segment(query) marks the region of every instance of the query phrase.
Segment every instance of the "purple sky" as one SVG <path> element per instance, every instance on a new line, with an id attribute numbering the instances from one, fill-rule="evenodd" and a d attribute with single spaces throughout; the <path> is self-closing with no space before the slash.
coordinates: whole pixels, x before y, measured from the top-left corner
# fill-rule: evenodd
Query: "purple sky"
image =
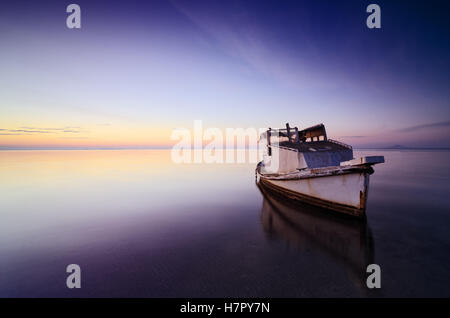
<path id="1" fill-rule="evenodd" d="M 328 130 L 328 135 L 356 146 L 389 146 L 397 144 L 422 147 L 450 147 L 449 35 L 448 6 L 445 2 L 378 1 L 382 14 L 382 28 L 377 30 L 366 28 L 366 7 L 371 1 L 172 1 L 19 1 L 1 6 L 0 18 L 0 146 L 79 145 L 169 145 L 170 130 L 176 127 L 191 128 L 194 119 L 201 119 L 206 127 L 281 127 L 287 122 L 302 128 L 323 122 Z M 82 29 L 70 30 L 65 26 L 65 7 L 72 2 L 80 5 L 82 12 Z"/>

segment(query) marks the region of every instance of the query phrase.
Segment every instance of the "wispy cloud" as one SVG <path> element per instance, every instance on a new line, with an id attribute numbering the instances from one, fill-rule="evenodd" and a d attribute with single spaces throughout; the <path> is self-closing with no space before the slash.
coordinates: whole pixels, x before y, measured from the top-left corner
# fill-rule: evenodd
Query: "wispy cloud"
<path id="1" fill-rule="evenodd" d="M 2 129 L 2 131 L 4 131 L 14 133 L 50 133 L 52 132 L 42 130 L 38 130 L 20 129 Z"/>
<path id="2" fill-rule="evenodd" d="M 226 54 L 234 58 L 239 59 L 256 71 L 279 80 L 294 87 L 310 85 L 327 86 L 336 86 L 335 81 L 318 78 L 317 71 L 313 72 L 298 51 L 289 50 L 280 48 L 281 43 L 275 46 L 262 22 L 252 15 L 245 6 L 234 2 L 225 2 L 219 5 L 211 2 L 202 3 L 202 6 L 197 5 L 183 1 L 171 0 L 172 5 L 183 15 L 214 40 L 216 46 Z M 316 48 L 308 38 L 302 38 L 303 43 L 302 54 L 311 55 L 316 52 Z"/>
<path id="3" fill-rule="evenodd" d="M 37 130 L 54 131 L 61 131 L 69 129 L 75 129 L 77 130 L 82 128 L 78 126 L 69 126 L 54 128 L 55 127 L 50 128 L 34 127 L 26 126 L 22 126 L 18 128 L 20 128 L 24 129 Z"/>
<path id="4" fill-rule="evenodd" d="M 63 130 L 63 132 L 68 133 L 80 133 L 80 131 L 74 130 Z"/>
<path id="5" fill-rule="evenodd" d="M 51 128 L 47 127 L 43 128 L 44 127 L 38 127 L 22 126 L 15 129 L 0 128 L 1 133 L 0 135 L 23 135 L 46 134 L 63 134 L 67 133 L 70 134 L 87 133 L 90 131 L 84 130 L 78 126 L 52 127 Z"/>
<path id="6" fill-rule="evenodd" d="M 450 126 L 450 121 L 441 121 L 443 122 L 439 122 L 424 124 L 412 126 L 400 129 L 399 129 L 396 131 L 403 132 L 412 132 L 414 131 L 426 129 L 440 127 L 446 127 Z"/>

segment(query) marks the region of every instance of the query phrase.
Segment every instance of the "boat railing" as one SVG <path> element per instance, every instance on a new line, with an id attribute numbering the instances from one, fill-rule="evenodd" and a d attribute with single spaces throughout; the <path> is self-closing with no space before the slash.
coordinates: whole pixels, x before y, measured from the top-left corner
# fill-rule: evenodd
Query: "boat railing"
<path id="1" fill-rule="evenodd" d="M 352 146 L 336 140 L 332 139 L 328 139 L 329 142 L 342 146 L 349 149 L 352 149 Z"/>
<path id="2" fill-rule="evenodd" d="M 312 142 L 319 141 L 327 141 L 327 137 L 325 128 L 323 124 L 321 124 L 301 130 L 298 129 L 298 127 L 290 127 L 288 123 L 286 123 L 286 128 L 277 129 L 273 129 L 269 128 L 266 133 L 267 139 L 269 144 L 271 144 L 271 140 L 272 138 L 280 140 L 286 138 L 287 140 L 282 141 L 287 141 L 295 143 Z"/>

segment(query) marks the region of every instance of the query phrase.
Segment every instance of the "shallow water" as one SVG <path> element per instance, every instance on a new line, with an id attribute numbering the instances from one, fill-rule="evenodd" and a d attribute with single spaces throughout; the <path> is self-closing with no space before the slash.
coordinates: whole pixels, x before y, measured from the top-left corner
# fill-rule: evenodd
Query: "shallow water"
<path id="1" fill-rule="evenodd" d="M 387 163 L 376 166 L 370 182 L 367 224 L 334 217 L 306 206 L 294 207 L 269 194 L 263 195 L 255 183 L 254 164 L 219 165 L 215 164 L 177 165 L 171 163 L 169 150 L 64 150 L 60 151 L 0 151 L 0 297 L 90 297 L 321 297 L 365 297 L 450 296 L 450 151 L 398 151 L 376 150 L 356 151 L 355 155 L 384 155 Z M 382 272 L 382 288 L 376 292 L 365 287 L 365 266 L 372 262 L 380 265 Z M 82 289 L 66 288 L 66 265 L 79 264 L 82 270 Z"/>

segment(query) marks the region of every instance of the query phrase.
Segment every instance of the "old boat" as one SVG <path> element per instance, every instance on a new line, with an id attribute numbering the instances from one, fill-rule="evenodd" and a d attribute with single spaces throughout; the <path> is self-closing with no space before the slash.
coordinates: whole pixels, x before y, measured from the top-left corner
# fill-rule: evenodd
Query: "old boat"
<path id="1" fill-rule="evenodd" d="M 267 150 L 262 161 L 258 163 L 256 170 L 257 177 L 260 185 L 278 193 L 289 199 L 297 200 L 338 212 L 358 217 L 365 217 L 369 184 L 369 177 L 374 171 L 372 165 L 384 162 L 384 156 L 369 156 L 357 158 L 353 158 L 353 150 L 351 146 L 344 143 L 327 138 L 325 126 L 321 124 L 301 130 L 296 127 L 292 128 L 287 123 L 285 129 L 269 129 L 260 136 L 267 142 Z"/>

